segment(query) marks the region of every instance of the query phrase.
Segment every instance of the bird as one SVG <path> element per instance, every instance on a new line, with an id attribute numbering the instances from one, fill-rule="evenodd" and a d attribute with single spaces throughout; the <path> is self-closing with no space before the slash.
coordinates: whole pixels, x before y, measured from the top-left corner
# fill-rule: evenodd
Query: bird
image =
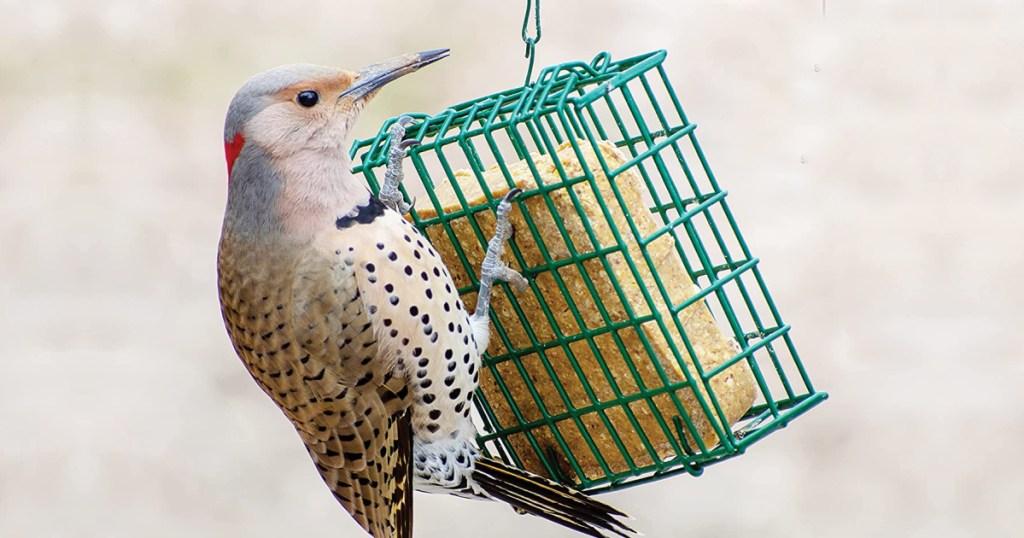
<path id="1" fill-rule="evenodd" d="M 258 74 L 244 83 L 231 100 L 225 119 L 224 140 L 228 172 L 228 192 L 217 257 L 218 291 L 224 324 L 234 349 L 256 384 L 274 401 L 294 427 L 321 477 L 339 502 L 363 529 L 376 538 L 411 538 L 414 490 L 508 503 L 518 512 L 536 515 L 593 537 L 635 532 L 623 522 L 629 516 L 578 491 L 480 454 L 471 409 L 489 336 L 488 316 L 490 289 L 495 281 L 506 281 L 521 290 L 527 281 L 499 259 L 512 230 L 507 215 L 518 191 L 509 192 L 497 206 L 498 228 L 487 248 L 476 309 L 472 312 L 462 303 L 450 273 L 425 236 L 402 215 L 409 209 L 396 188 L 402 178 L 402 158 L 413 144 L 402 139 L 409 120 L 405 116 L 389 131 L 389 161 L 379 196 L 352 173 L 346 145 L 359 114 L 385 84 L 446 57 L 450 51 L 442 49 L 402 55 L 356 70 L 305 64 L 284 65 Z"/>

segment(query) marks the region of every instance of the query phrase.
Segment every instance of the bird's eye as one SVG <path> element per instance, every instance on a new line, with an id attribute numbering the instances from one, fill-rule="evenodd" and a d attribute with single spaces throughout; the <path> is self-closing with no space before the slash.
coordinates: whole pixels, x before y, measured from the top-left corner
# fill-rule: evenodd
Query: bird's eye
<path id="1" fill-rule="evenodd" d="M 302 106 L 308 108 L 315 106 L 318 102 L 320 97 L 316 91 L 310 90 L 306 90 L 301 92 L 297 94 L 296 101 Z"/>

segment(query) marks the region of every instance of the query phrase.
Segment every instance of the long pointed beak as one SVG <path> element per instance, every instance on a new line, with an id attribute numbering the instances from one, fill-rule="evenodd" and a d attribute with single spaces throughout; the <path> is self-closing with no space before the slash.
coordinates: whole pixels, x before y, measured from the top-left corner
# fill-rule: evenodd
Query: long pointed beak
<path id="1" fill-rule="evenodd" d="M 439 49 L 435 50 L 407 54 L 389 59 L 369 66 L 358 72 L 359 77 L 355 83 L 340 94 L 339 99 L 348 98 L 359 100 L 388 83 L 402 76 L 413 72 L 425 66 L 440 60 L 448 56 L 450 49 Z"/>

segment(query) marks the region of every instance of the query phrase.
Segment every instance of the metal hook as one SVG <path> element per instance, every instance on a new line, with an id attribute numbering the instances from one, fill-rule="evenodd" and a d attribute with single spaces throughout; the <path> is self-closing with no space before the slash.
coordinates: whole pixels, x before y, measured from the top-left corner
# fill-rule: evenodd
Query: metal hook
<path id="1" fill-rule="evenodd" d="M 540 7 L 540 0 L 536 0 L 536 6 L 533 10 L 535 22 L 535 37 L 529 37 L 528 32 L 531 10 L 533 6 L 533 0 L 527 0 L 522 29 L 521 36 L 526 46 L 525 57 L 529 60 L 524 85 L 529 85 L 531 79 L 535 56 L 535 45 L 541 38 Z"/>

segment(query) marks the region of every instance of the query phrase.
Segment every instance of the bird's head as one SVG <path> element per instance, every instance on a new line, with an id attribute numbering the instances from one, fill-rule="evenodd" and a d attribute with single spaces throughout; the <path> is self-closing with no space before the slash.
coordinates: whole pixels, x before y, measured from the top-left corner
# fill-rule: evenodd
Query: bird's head
<path id="1" fill-rule="evenodd" d="M 357 71 L 307 64 L 288 65 L 269 70 L 252 77 L 238 91 L 230 104 L 225 123 L 224 139 L 229 175 L 233 172 L 237 160 L 251 148 L 277 160 L 305 151 L 324 151 L 344 153 L 350 127 L 365 105 L 383 85 L 447 56 L 447 48 L 394 57 Z"/>
<path id="2" fill-rule="evenodd" d="M 383 85 L 447 56 L 448 50 L 442 49 L 394 57 L 357 71 L 304 64 L 283 66 L 258 74 L 243 85 L 230 104 L 225 123 L 224 140 L 229 176 L 229 187 L 224 229 L 254 238 L 280 237 L 305 238 L 329 223 L 368 195 L 365 184 L 352 180 L 346 145 L 351 127 L 365 105 Z"/>

